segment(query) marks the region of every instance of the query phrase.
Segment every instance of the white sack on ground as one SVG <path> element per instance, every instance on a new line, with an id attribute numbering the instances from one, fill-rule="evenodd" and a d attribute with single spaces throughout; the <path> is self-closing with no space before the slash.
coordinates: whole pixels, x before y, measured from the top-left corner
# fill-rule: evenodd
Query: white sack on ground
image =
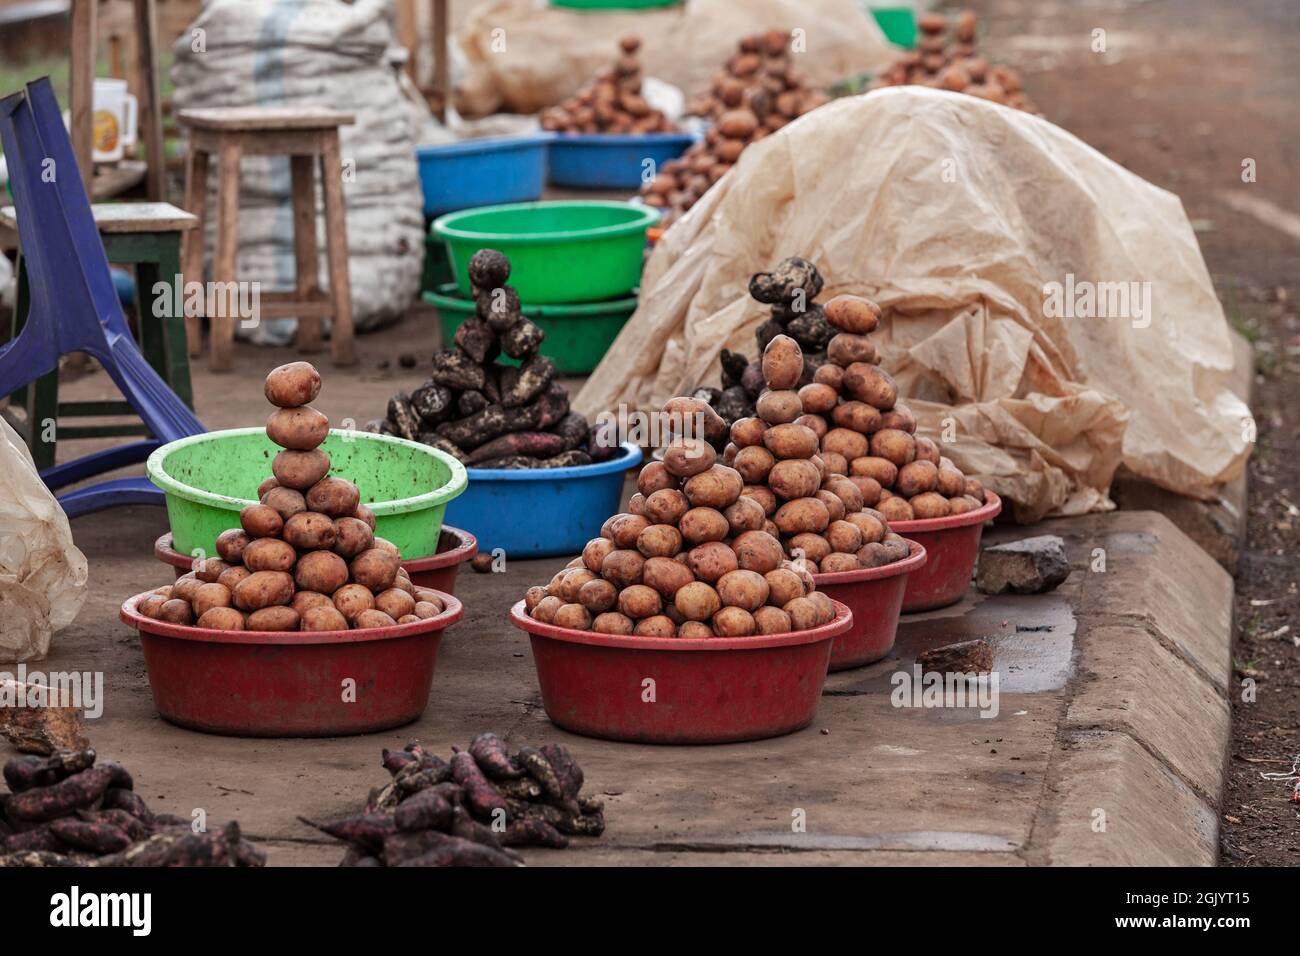
<path id="1" fill-rule="evenodd" d="M 391 0 L 271 0 L 209 0 L 189 30 L 176 40 L 173 73 L 175 109 L 242 106 L 319 106 L 353 113 L 356 123 L 340 128 L 341 152 L 346 166 L 344 186 L 354 318 L 358 328 L 373 327 L 401 314 L 418 293 L 423 257 L 422 199 L 413 147 L 418 138 L 427 138 L 427 107 L 406 95 L 391 62 Z M 289 158 L 246 156 L 242 161 L 238 278 L 263 283 L 266 291 L 295 288 Z M 255 338 L 283 342 L 292 334 L 294 320 L 268 320 L 255 329 Z M 327 285 L 323 217 L 318 215 L 322 285 Z M 215 216 L 209 216 L 207 249 L 210 258 L 214 243 Z"/>
<path id="2" fill-rule="evenodd" d="M 47 654 L 53 633 L 71 623 L 85 602 L 88 566 L 85 558 L 73 542 L 67 516 L 39 476 L 28 449 L 19 435 L 0 417 L 0 663 L 16 663 L 43 659 Z"/>
<path id="3" fill-rule="evenodd" d="M 718 384 L 721 346 L 755 355 L 754 333 L 766 310 L 746 295 L 747 277 L 795 254 L 816 262 L 826 279 L 822 300 L 844 291 L 868 295 L 886 311 L 874 341 L 927 434 L 939 439 L 946 418 L 956 442 L 943 447 L 957 464 L 1011 500 L 1018 520 L 1110 508 L 1109 482 L 1121 461 L 1141 477 L 1179 493 L 1205 497 L 1240 472 L 1248 452 L 1243 425 L 1250 411 L 1228 388 L 1234 357 L 1227 324 L 1182 204 L 1046 120 L 963 95 L 907 86 L 834 101 L 746 150 L 737 166 L 661 238 L 646 268 L 640 306 L 578 397 L 577 408 L 590 415 L 621 403 L 648 408 L 700 384 Z M 1149 283 L 1150 313 L 1140 317 L 1141 286 L 1123 318 L 1050 317 L 1047 287 L 1070 281 L 1078 294 L 1101 283 Z"/>
<path id="4" fill-rule="evenodd" d="M 824 86 L 845 78 L 885 67 L 898 53 L 885 39 L 873 17 L 855 0 L 691 0 L 666 8 L 631 11 L 582 11 L 548 6 L 544 0 L 497 0 L 476 5 L 455 39 L 465 57 L 465 75 L 456 85 L 456 103 L 463 112 L 477 114 L 503 110 L 530 113 L 560 102 L 614 62 L 619 37 L 633 33 L 643 40 L 639 55 L 645 73 L 679 87 L 687 98 L 705 90 L 744 36 L 772 29 L 799 30 L 807 52 L 796 54 L 793 61 L 814 85 Z"/>

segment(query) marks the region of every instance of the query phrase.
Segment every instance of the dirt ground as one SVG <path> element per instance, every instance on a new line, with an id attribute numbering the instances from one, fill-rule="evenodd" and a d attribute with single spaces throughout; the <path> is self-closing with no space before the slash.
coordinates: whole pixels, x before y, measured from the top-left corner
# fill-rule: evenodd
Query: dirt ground
<path id="1" fill-rule="evenodd" d="M 1300 330 L 1295 302 L 1300 294 L 1300 231 L 1294 173 L 1300 144 L 1300 112 L 1295 95 L 1300 59 L 1300 6 L 1291 0 L 1270 0 L 1054 3 L 1037 0 L 981 0 L 971 4 L 982 18 L 986 54 L 1022 68 L 1029 93 L 1048 117 L 1142 177 L 1179 194 L 1195 229 L 1228 318 L 1254 345 L 1257 374 L 1252 405 L 1258 429 L 1257 449 L 1250 463 L 1248 535 L 1237 578 L 1237 631 L 1234 660 L 1241 685 L 1233 695 L 1233 742 L 1221 829 L 1221 860 L 1226 865 L 1296 865 L 1300 860 L 1300 805 L 1295 801 L 1297 762 L 1300 758 L 1300 596 L 1295 552 L 1300 522 Z M 1095 29 L 1106 30 L 1107 53 L 1092 53 L 1089 46 Z M 1258 181 L 1243 187 L 1243 163 L 1254 159 Z"/>

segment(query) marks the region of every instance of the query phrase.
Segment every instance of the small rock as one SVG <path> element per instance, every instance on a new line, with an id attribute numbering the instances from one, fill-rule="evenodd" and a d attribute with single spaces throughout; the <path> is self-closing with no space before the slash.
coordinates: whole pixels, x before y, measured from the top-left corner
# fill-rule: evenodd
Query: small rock
<path id="1" fill-rule="evenodd" d="M 471 569 L 477 573 L 489 573 L 492 569 L 493 557 L 491 553 L 480 551 L 471 561 Z"/>
<path id="2" fill-rule="evenodd" d="M 917 659 L 924 673 L 936 672 L 941 673 L 989 673 L 992 669 L 992 653 L 991 646 L 985 639 L 975 639 L 933 648 L 921 653 Z"/>
<path id="3" fill-rule="evenodd" d="M 1069 576 L 1070 568 L 1065 552 L 1063 538 L 1051 535 L 1041 535 L 986 548 L 981 552 L 976 579 L 976 588 L 986 594 L 1018 593 L 1022 594 L 1043 593 L 1054 589 Z"/>
<path id="4" fill-rule="evenodd" d="M 405 369 L 410 369 L 415 367 L 418 361 L 417 357 L 411 353 L 402 353 L 398 358 L 399 365 Z"/>

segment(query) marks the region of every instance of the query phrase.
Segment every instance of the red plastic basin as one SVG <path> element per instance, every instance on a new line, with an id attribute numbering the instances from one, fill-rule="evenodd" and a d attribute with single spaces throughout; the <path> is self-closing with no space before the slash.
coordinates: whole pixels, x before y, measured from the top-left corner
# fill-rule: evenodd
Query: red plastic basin
<path id="1" fill-rule="evenodd" d="M 902 560 L 885 566 L 853 571 L 817 574 L 813 576 L 817 589 L 836 601 L 845 605 L 852 611 L 852 626 L 834 639 L 829 666 L 830 672 L 862 666 L 879 660 L 888 654 L 894 644 L 906 587 L 910 578 L 926 564 L 927 552 L 919 543 L 909 540 L 910 556 Z"/>
<path id="2" fill-rule="evenodd" d="M 961 600 L 969 585 L 978 556 L 984 523 L 994 518 L 1001 510 L 1001 498 L 991 491 L 986 491 L 986 503 L 983 507 L 961 515 L 906 521 L 889 522 L 890 530 L 923 546 L 928 556 L 925 566 L 908 575 L 902 606 L 902 613 L 916 612 L 949 606 Z"/>
<path id="3" fill-rule="evenodd" d="M 156 707 L 162 718 L 190 729 L 237 736 L 276 737 L 315 737 L 353 735 L 393 728 L 416 720 L 426 708 L 442 633 L 464 615 L 461 603 L 451 595 L 443 595 L 447 610 L 431 619 L 387 628 L 318 632 L 273 632 L 227 631 L 181 626 L 150 619 L 138 613 L 136 607 L 151 591 L 131 597 L 121 607 L 120 618 L 140 632 L 144 657 Z"/>
<path id="4" fill-rule="evenodd" d="M 590 736 L 640 743 L 695 744 L 747 741 L 782 735 L 801 729 L 813 721 L 826 675 L 833 638 L 852 627 L 852 611 L 839 603 L 835 620 L 815 629 L 787 634 L 729 638 L 682 639 L 608 635 L 557 627 L 529 618 L 521 600 L 510 609 L 510 622 L 529 633 L 544 706 L 551 721 L 566 730 Z"/>
<path id="5" fill-rule="evenodd" d="M 460 564 L 473 558 L 479 552 L 476 538 L 469 532 L 443 524 L 435 555 L 427 557 L 403 561 L 401 566 L 407 570 L 412 582 L 416 586 L 454 594 L 456 573 Z M 192 558 L 172 548 L 172 536 L 169 532 L 160 536 L 155 542 L 154 551 L 156 558 L 172 566 L 177 579 L 192 569 Z"/>

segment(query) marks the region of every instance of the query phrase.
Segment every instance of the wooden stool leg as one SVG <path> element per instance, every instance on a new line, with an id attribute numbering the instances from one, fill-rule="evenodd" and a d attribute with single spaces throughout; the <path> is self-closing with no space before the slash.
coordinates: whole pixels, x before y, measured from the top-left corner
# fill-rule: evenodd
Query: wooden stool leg
<path id="1" fill-rule="evenodd" d="M 156 299 L 155 288 L 161 281 L 170 289 L 175 281 L 174 277 L 161 269 L 158 260 L 140 261 L 135 264 L 137 314 L 141 351 L 148 363 L 164 380 L 168 380 L 168 366 L 166 360 L 165 318 L 156 314 L 154 306 Z"/>
<path id="2" fill-rule="evenodd" d="M 296 281 L 296 295 L 301 302 L 314 298 L 319 289 L 319 261 L 313 156 L 307 155 L 290 156 L 291 172 Z M 299 352 L 318 352 L 322 347 L 322 321 L 320 315 L 298 316 L 296 338 Z"/>
<path id="3" fill-rule="evenodd" d="M 193 408 L 193 401 L 187 347 L 187 325 L 180 315 L 170 310 L 163 321 L 164 359 L 167 370 L 164 377 L 175 393 L 188 407 Z M 162 281 L 174 286 L 181 274 L 180 263 L 180 233 L 168 233 L 159 236 L 158 269 Z M 183 284 L 179 292 L 182 303 L 184 299 Z"/>
<path id="4" fill-rule="evenodd" d="M 197 150 L 191 145 L 186 163 L 185 208 L 199 219 L 196 226 L 185 234 L 182 244 L 182 271 L 185 282 L 193 281 L 202 282 L 204 277 L 205 216 L 207 203 L 209 158 L 208 153 Z M 197 315 L 186 315 L 185 322 L 188 356 L 197 357 L 201 354 L 202 340 L 201 317 Z M 182 302 L 186 301 L 182 286 Z"/>
<path id="5" fill-rule="evenodd" d="M 240 198 L 240 162 L 242 155 L 242 143 L 237 137 L 229 136 L 222 141 L 219 157 L 217 236 L 213 272 L 214 295 L 210 297 L 207 310 L 212 332 L 210 366 L 213 371 L 229 371 L 232 367 L 232 355 L 235 323 L 238 317 L 232 313 L 231 306 L 240 299 L 235 291 L 237 250 L 238 213 Z M 219 296 L 224 298 L 224 303 L 215 301 Z"/>
<path id="6" fill-rule="evenodd" d="M 324 201 L 330 293 L 332 304 L 331 349 L 334 365 L 352 365 L 357 361 L 353 338 L 353 322 L 348 269 L 348 254 L 345 211 L 342 183 L 341 156 L 337 132 L 324 136 L 324 147 L 320 162 Z"/>

